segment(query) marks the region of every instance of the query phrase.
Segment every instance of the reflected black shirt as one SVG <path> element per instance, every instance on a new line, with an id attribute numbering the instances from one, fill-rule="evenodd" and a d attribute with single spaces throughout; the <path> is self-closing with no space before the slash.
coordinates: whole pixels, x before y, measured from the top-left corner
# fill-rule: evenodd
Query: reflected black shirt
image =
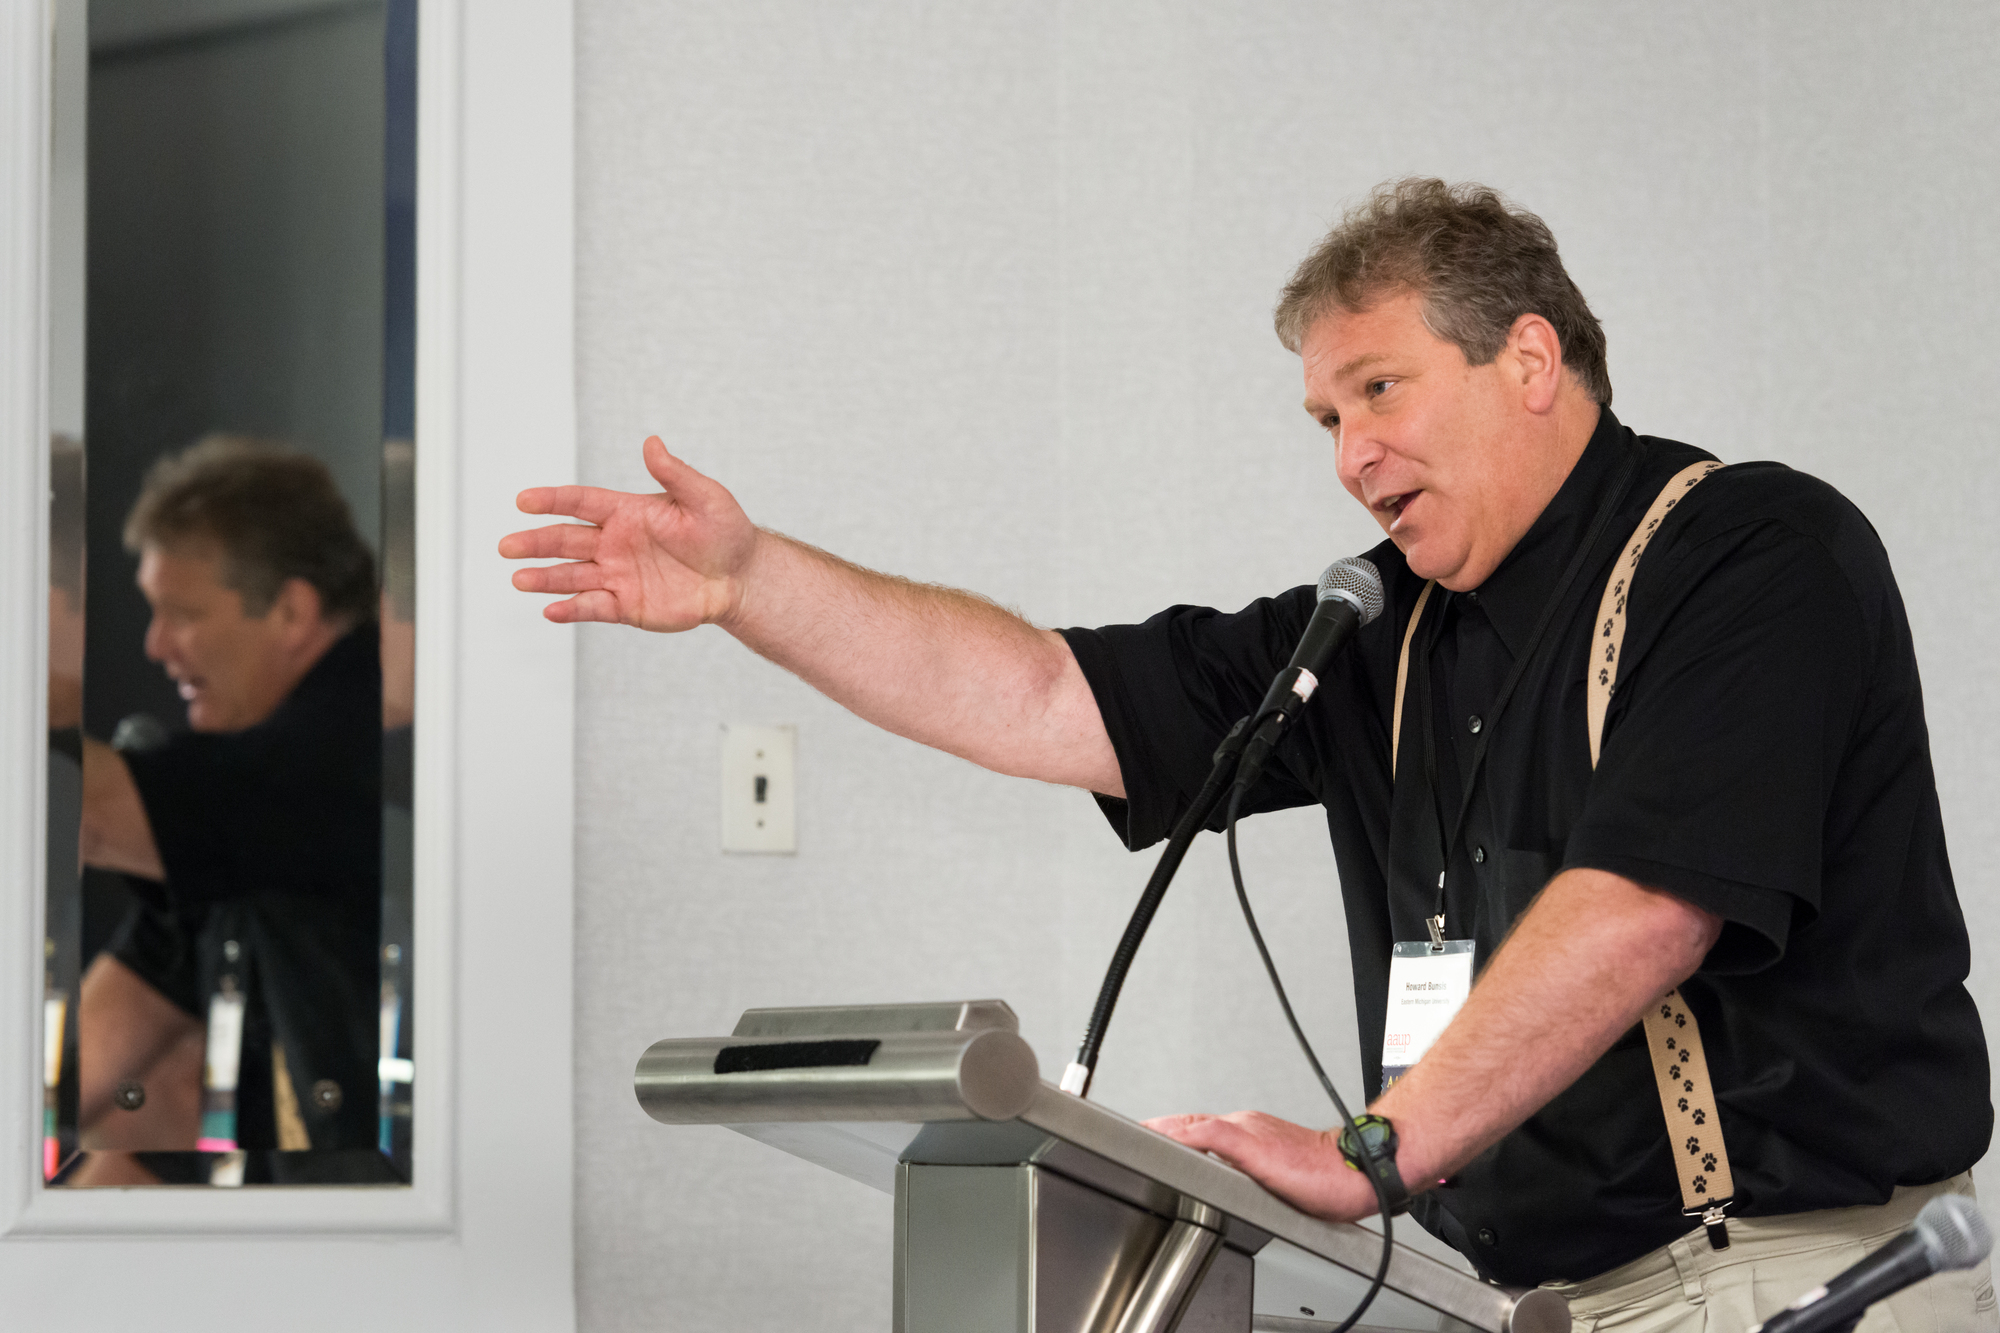
<path id="1" fill-rule="evenodd" d="M 269 1046 L 279 1043 L 313 1148 L 370 1148 L 376 1146 L 381 866 L 381 682 L 379 636 L 372 624 L 354 629 L 329 649 L 266 721 L 236 733 L 177 732 L 159 749 L 125 753 L 166 871 L 165 901 L 142 906 L 120 931 L 114 952 L 153 986 L 201 1019 L 222 975 L 233 972 L 246 995 L 236 1139 L 245 1148 L 275 1148 Z M 338 1097 L 314 1097 L 329 1082 Z"/>
<path id="2" fill-rule="evenodd" d="M 1425 938 L 1444 855 L 1439 825 L 1454 815 L 1479 732 L 1489 746 L 1447 880 L 1447 935 L 1475 939 L 1481 967 L 1543 884 L 1567 867 L 1595 867 L 1678 895 L 1724 918 L 1723 936 L 1682 992 L 1701 1023 L 1737 1189 L 1731 1215 L 1752 1217 L 1885 1201 L 1895 1186 L 1933 1182 L 1970 1168 L 1985 1151 L 1992 1124 L 1986 1044 L 1965 980 L 1970 950 L 1946 855 L 1911 633 L 1885 551 L 1864 516 L 1826 484 L 1770 462 L 1718 470 L 1669 515 L 1642 561 L 1629 598 L 1626 641 L 1598 768 L 1591 770 L 1585 724 L 1585 673 L 1599 600 L 1618 552 L 1668 478 L 1707 455 L 1680 443 L 1635 435 L 1605 410 L 1580 462 L 1540 518 L 1482 588 L 1455 596 L 1438 587 L 1417 633 L 1395 777 L 1391 777 L 1391 713 L 1398 651 L 1422 582 L 1387 541 L 1367 554 L 1383 575 L 1388 608 L 1336 661 L 1244 809 L 1325 806 L 1345 905 L 1366 1085 L 1378 1089 L 1391 943 Z M 1492 1278 L 1518 1284 L 1595 1276 L 1688 1232 L 1648 1052 L 1635 1027 L 1562 1094 L 1414 1207 L 1417 1218 Z M 1297 642 L 1315 602 L 1307 585 L 1228 613 L 1178 605 L 1141 624 L 1064 632 L 1097 698 L 1129 795 L 1099 802 L 1132 849 L 1161 840 L 1198 790 L 1224 731 L 1256 705 Z M 1600 508 L 1609 513 L 1500 716 L 1494 700 Z"/>

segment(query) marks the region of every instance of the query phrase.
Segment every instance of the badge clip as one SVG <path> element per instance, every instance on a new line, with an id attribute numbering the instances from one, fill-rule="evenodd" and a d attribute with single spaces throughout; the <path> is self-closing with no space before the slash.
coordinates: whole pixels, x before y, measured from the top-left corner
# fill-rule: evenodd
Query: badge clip
<path id="1" fill-rule="evenodd" d="M 1445 919 L 1443 912 L 1426 918 L 1426 923 L 1430 939 L 1430 948 L 1433 953 L 1442 953 L 1444 949 L 1444 941 L 1443 930 Z"/>

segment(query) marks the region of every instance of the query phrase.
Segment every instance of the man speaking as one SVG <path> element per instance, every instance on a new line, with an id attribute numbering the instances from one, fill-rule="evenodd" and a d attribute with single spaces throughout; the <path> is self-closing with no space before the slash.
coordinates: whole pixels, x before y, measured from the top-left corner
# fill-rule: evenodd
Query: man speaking
<path id="1" fill-rule="evenodd" d="M 1911 635 L 1886 554 L 1864 517 L 1827 485 L 1773 463 L 1721 466 L 1695 447 L 1635 434 L 1613 417 L 1603 335 L 1543 223 L 1485 188 L 1414 179 L 1378 188 L 1300 265 L 1275 314 L 1279 337 L 1303 359 L 1306 410 L 1326 430 L 1343 483 L 1389 538 L 1366 557 L 1381 571 L 1387 607 L 1334 662 L 1242 809 L 1323 805 L 1341 877 L 1368 1087 L 1407 1067 L 1373 1103 L 1363 1134 L 1393 1160 L 1416 1217 L 1491 1279 L 1563 1289 L 1580 1328 L 1746 1328 L 1908 1225 L 1930 1197 L 1966 1192 L 1992 1126 L 1985 1039 L 1964 982 L 1970 953 L 1944 846 Z M 1313 612 L 1313 588 L 1297 588 L 1231 613 L 1177 606 L 1139 625 L 1047 632 L 978 597 L 877 574 L 751 524 L 727 491 L 653 440 L 644 447 L 657 495 L 562 486 L 522 492 L 521 510 L 585 520 L 508 536 L 502 555 L 568 562 L 515 572 L 517 588 L 566 595 L 544 614 L 673 632 L 712 622 L 873 723 L 999 771 L 1091 790 L 1130 848 L 1159 841 L 1196 796 L 1226 729 L 1257 706 Z M 1375 1191 L 1350 1160 L 1365 1147 L 1256 1113 L 1157 1120 L 1154 1127 L 1229 1160 L 1302 1209 L 1338 1221 L 1376 1212 Z M 1902 1332 L 2000 1328 L 1984 1264 L 1890 1302 Z M 1448 1005 L 1420 1059 L 1407 1046 L 1413 993 Z"/>

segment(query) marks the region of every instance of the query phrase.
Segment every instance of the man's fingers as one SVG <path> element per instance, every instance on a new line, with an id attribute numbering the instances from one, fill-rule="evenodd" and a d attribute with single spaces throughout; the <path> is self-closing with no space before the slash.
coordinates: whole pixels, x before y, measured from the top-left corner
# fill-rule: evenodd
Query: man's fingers
<path id="1" fill-rule="evenodd" d="M 544 618 L 556 623 L 598 622 L 623 623 L 617 599 L 607 591 L 598 589 L 581 593 L 565 600 L 552 603 L 543 609 Z"/>
<path id="2" fill-rule="evenodd" d="M 647 470 L 662 487 L 669 492 L 674 492 L 677 484 L 689 475 L 698 475 L 690 466 L 671 454 L 658 435 L 647 437 L 642 447 L 642 457 Z"/>
<path id="3" fill-rule="evenodd" d="M 1239 1126 L 1222 1117 L 1200 1114 L 1189 1114 L 1156 1118 L 1145 1122 L 1147 1126 L 1189 1147 L 1229 1157 L 1228 1147 L 1241 1143 L 1246 1134 Z"/>
<path id="4" fill-rule="evenodd" d="M 502 539 L 498 547 L 500 556 L 512 559 L 548 559 L 587 560 L 595 557 L 601 528 L 574 524 L 560 524 L 511 534 Z"/>
<path id="5" fill-rule="evenodd" d="M 619 492 L 596 487 L 569 485 L 556 487 L 539 487 L 523 490 L 517 496 L 517 508 L 526 513 L 564 515 L 581 519 L 586 522 L 601 524 L 612 515 L 623 495 Z"/>
<path id="6" fill-rule="evenodd" d="M 603 573 L 597 565 L 588 561 L 568 564 L 527 568 L 515 571 L 513 575 L 514 586 L 524 592 L 572 594 L 604 588 Z"/>
<path id="7" fill-rule="evenodd" d="M 693 515 L 712 520 L 722 518 L 735 508 L 735 501 L 727 489 L 670 452 L 658 436 L 650 436 L 644 444 L 644 458 L 647 469 L 677 507 Z"/>

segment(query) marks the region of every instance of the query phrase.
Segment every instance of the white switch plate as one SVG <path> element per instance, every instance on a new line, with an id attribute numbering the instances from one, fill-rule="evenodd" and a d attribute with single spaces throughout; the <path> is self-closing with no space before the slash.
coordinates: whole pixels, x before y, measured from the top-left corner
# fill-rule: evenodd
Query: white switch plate
<path id="1" fill-rule="evenodd" d="M 796 854 L 796 726 L 773 726 L 724 724 L 721 751 L 721 843 L 723 852 Z"/>

